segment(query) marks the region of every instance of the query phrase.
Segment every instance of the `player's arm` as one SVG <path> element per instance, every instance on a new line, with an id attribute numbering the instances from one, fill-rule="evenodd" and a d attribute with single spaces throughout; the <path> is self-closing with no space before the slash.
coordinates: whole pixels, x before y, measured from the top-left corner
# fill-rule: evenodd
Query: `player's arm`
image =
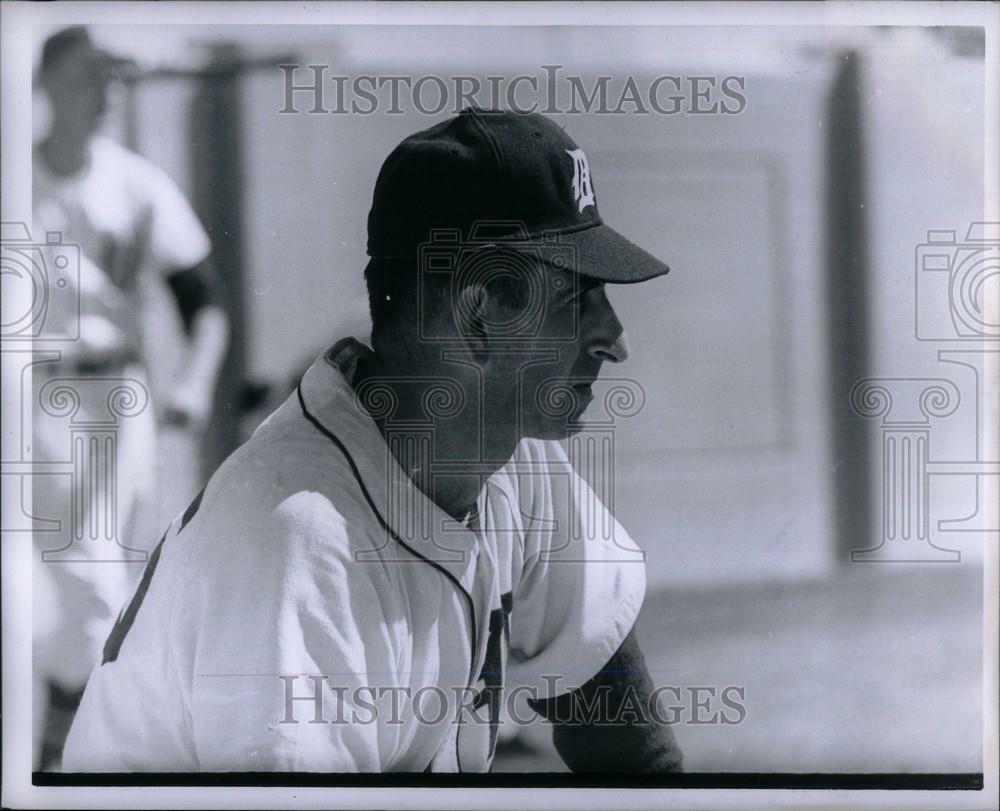
<path id="1" fill-rule="evenodd" d="M 670 727 L 658 720 L 658 713 L 651 711 L 653 686 L 644 658 L 633 630 L 601 671 L 580 688 L 549 699 L 529 701 L 530 706 L 554 725 L 553 742 L 562 759 L 573 772 L 605 773 L 616 772 L 666 773 L 682 771 L 682 755 Z"/>
<path id="2" fill-rule="evenodd" d="M 213 576 L 198 592 L 201 601 L 189 608 L 185 625 L 195 637 L 189 648 L 194 673 L 262 674 L 193 679 L 191 709 L 193 742 L 201 771 L 380 772 L 390 770 L 398 731 L 385 728 L 386 715 L 365 708 L 379 684 L 393 685 L 398 652 L 394 647 L 372 566 L 357 563 L 350 543 L 351 523 L 327 498 L 313 491 L 319 474 L 331 475 L 328 467 L 302 459 L 298 473 L 285 475 L 281 484 L 261 485 L 242 473 L 225 482 L 225 494 L 209 507 L 201 533 L 213 542 L 197 556 L 198 565 Z M 269 498 L 268 493 L 277 489 L 294 492 Z"/>
<path id="3" fill-rule="evenodd" d="M 195 267 L 176 271 L 167 276 L 167 283 L 174 297 L 189 339 L 189 354 L 183 375 L 172 391 L 166 414 L 167 421 L 178 424 L 202 424 L 209 416 L 216 382 L 227 349 L 229 337 L 229 321 L 221 305 L 218 277 L 209 258 Z"/>

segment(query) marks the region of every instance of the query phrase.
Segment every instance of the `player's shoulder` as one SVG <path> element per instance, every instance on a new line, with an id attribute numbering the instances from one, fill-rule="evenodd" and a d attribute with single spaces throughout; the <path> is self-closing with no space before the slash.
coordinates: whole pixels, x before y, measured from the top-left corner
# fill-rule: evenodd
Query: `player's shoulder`
<path id="1" fill-rule="evenodd" d="M 223 554 L 235 547 L 245 551 L 259 547 L 292 553 L 315 548 L 334 556 L 370 542 L 372 517 L 368 506 L 346 462 L 331 443 L 319 442 L 302 419 L 296 419 L 293 409 L 282 407 L 254 435 L 228 458 L 209 481 L 196 519 L 191 522 L 191 531 L 211 539 Z"/>
<path id="2" fill-rule="evenodd" d="M 549 440 L 527 437 L 520 441 L 512 457 L 512 463 L 534 463 L 552 465 L 562 465 L 568 463 L 568 458 L 562 443 L 556 440 Z"/>
<path id="3" fill-rule="evenodd" d="M 492 509 L 501 510 L 507 517 L 514 532 L 506 541 L 517 539 L 521 549 L 520 558 L 528 557 L 532 549 L 543 547 L 553 537 L 553 526 L 565 527 L 568 522 L 559 520 L 559 516 L 567 514 L 568 499 L 574 488 L 574 473 L 561 442 L 531 438 L 521 440 L 509 460 L 489 478 L 484 494 Z"/>
<path id="4" fill-rule="evenodd" d="M 134 195 L 154 195 L 166 189 L 174 189 L 174 183 L 166 172 L 151 160 L 105 135 L 98 135 L 93 138 L 90 145 L 93 164 L 98 170 L 95 174 L 103 178 L 118 177 L 120 182 Z"/>
<path id="5" fill-rule="evenodd" d="M 509 461 L 496 472 L 490 480 L 491 484 L 519 500 L 531 497 L 532 493 L 540 488 L 548 488 L 552 476 L 566 476 L 573 472 L 565 450 L 559 441 L 530 438 L 524 438 L 518 444 Z"/>
<path id="6" fill-rule="evenodd" d="M 91 159 L 94 164 L 98 164 L 100 169 L 141 166 L 152 165 L 152 162 L 126 147 L 117 141 L 103 134 L 99 134 L 93 137 L 90 143 L 90 149 Z"/>

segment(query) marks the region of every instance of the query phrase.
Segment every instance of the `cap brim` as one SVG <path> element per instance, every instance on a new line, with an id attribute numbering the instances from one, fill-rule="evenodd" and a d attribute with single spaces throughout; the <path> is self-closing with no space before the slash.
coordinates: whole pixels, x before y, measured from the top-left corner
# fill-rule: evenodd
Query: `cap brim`
<path id="1" fill-rule="evenodd" d="M 562 234 L 559 241 L 573 245 L 576 250 L 577 272 L 589 277 L 612 283 L 628 284 L 641 282 L 669 273 L 669 266 L 654 257 L 608 226 L 603 223 L 583 230 Z"/>

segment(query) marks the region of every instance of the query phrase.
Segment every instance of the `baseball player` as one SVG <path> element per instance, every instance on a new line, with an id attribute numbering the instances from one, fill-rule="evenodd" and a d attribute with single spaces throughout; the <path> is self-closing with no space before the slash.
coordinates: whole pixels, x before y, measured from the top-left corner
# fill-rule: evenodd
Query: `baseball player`
<path id="1" fill-rule="evenodd" d="M 601 222 L 585 153 L 545 117 L 472 109 L 401 142 L 380 169 L 368 222 L 368 283 L 373 346 L 342 338 L 314 362 L 291 395 L 227 461 L 161 539 L 131 601 L 123 608 L 89 682 L 68 740 L 63 766 L 69 771 L 487 771 L 494 757 L 501 707 L 515 692 L 553 724 L 556 749 L 576 771 L 673 771 L 682 761 L 670 729 L 651 712 L 653 688 L 632 630 L 644 596 L 644 569 L 638 549 L 571 466 L 559 441 L 578 429 L 601 365 L 628 357 L 626 337 L 604 290 L 607 283 L 641 282 L 668 269 Z"/>
<path id="2" fill-rule="evenodd" d="M 170 178 L 154 164 L 98 133 L 114 59 L 94 46 L 86 28 L 72 27 L 53 34 L 43 45 L 38 77 L 52 111 L 49 133 L 36 147 L 33 162 L 33 216 L 36 233 L 59 232 L 65 242 L 78 244 L 83 259 L 77 280 L 80 312 L 48 312 L 43 338 L 78 335 L 78 340 L 62 344 L 59 362 L 35 364 L 35 460 L 64 459 L 69 441 L 65 422 L 55 422 L 37 409 L 39 391 L 55 377 L 68 381 L 82 403 L 74 419 L 83 423 L 106 412 L 107 391 L 84 382 L 129 379 L 147 388 L 144 314 L 161 284 L 172 291 L 191 341 L 186 366 L 158 407 L 164 421 L 197 428 L 208 418 L 218 370 L 227 345 L 227 319 L 215 298 L 207 260 L 212 246 L 190 205 Z M 39 691 L 48 691 L 44 746 L 35 754 L 42 769 L 57 762 L 69 721 L 120 605 L 129 595 L 140 570 L 124 562 L 115 545 L 134 546 L 134 539 L 126 537 L 140 498 L 149 491 L 155 440 L 154 409 L 149 408 L 121 422 L 114 453 L 117 466 L 113 500 L 118 538 L 76 541 L 71 560 L 48 561 L 36 568 L 36 580 L 50 584 L 37 610 L 49 620 L 46 631 L 40 623 L 35 634 L 35 667 Z M 35 477 L 35 513 L 53 518 L 78 500 L 91 507 L 72 490 L 84 485 L 61 477 Z M 67 541 L 35 536 L 37 556 Z"/>

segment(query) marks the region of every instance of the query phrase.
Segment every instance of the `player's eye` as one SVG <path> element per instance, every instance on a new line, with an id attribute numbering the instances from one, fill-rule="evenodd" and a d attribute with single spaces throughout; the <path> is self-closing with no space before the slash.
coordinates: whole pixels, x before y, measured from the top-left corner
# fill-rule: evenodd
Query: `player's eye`
<path id="1" fill-rule="evenodd" d="M 583 304 L 596 299 L 603 295 L 604 287 L 604 282 L 598 282 L 581 285 L 575 296 L 576 300 Z"/>

